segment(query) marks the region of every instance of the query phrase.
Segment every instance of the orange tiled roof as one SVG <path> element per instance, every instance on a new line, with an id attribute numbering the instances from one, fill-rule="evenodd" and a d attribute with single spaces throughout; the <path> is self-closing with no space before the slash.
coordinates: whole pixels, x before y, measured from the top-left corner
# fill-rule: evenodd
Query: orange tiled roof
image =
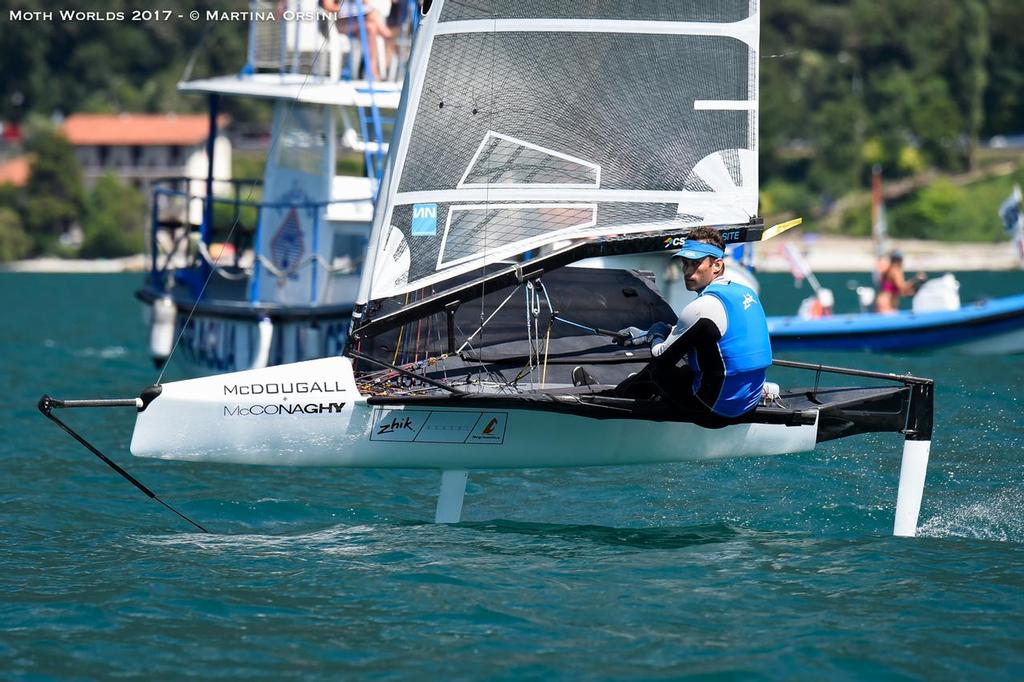
<path id="1" fill-rule="evenodd" d="M 192 145 L 202 143 L 208 137 L 208 115 L 183 115 L 121 114 L 117 115 L 97 114 L 74 114 L 65 119 L 62 132 L 73 145 Z M 224 115 L 218 117 L 218 128 L 222 128 L 230 120 Z"/>
<path id="2" fill-rule="evenodd" d="M 28 156 L 20 156 L 8 160 L 8 161 L 0 163 L 0 184 L 11 184 L 17 187 L 22 187 L 27 184 L 30 174 L 30 161 Z"/>

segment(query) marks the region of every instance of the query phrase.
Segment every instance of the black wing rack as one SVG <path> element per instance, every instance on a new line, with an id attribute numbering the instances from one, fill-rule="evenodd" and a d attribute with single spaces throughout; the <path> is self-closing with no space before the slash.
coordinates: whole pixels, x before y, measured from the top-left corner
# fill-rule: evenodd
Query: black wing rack
<path id="1" fill-rule="evenodd" d="M 374 319 L 368 306 L 357 306 L 355 318 L 362 318 L 351 334 L 351 340 L 357 342 L 443 310 L 452 310 L 462 304 L 501 289 L 540 277 L 546 273 L 583 259 L 675 250 L 680 248 L 693 228 L 612 237 L 604 237 L 579 242 L 525 262 L 513 264 L 479 278 L 463 283 Z M 758 217 L 746 225 L 715 226 L 720 232 L 726 244 L 760 241 L 765 231 L 764 222 Z"/>

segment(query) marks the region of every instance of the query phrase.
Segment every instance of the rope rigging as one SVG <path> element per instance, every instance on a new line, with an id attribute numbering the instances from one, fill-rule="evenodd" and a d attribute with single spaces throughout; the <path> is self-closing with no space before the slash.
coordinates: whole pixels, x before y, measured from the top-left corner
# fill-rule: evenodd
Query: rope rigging
<path id="1" fill-rule="evenodd" d="M 360 387 L 375 395 L 405 395 L 431 389 L 410 384 L 413 375 L 424 376 L 436 367 L 440 367 L 444 383 L 450 386 L 454 385 L 448 376 L 447 359 L 458 358 L 477 367 L 477 371 L 466 376 L 465 385 L 475 385 L 480 389 L 488 388 L 503 393 L 520 393 L 544 388 L 547 384 L 547 372 L 550 354 L 552 332 L 556 322 L 564 323 L 593 335 L 608 337 L 618 345 L 625 336 L 618 332 L 587 325 L 566 318 L 559 313 L 552 302 L 550 293 L 543 281 L 539 278 L 524 282 L 517 286 L 488 314 L 485 307 L 482 316 L 482 322 L 468 335 L 455 323 L 458 336 L 464 339 L 461 345 L 451 353 L 429 354 L 429 348 L 422 348 L 423 334 L 418 334 L 414 348 L 409 352 L 407 341 L 413 336 L 412 322 L 402 326 L 392 359 L 393 366 L 410 374 L 401 374 L 396 370 L 381 370 L 361 374 Z M 499 371 L 489 366 L 483 355 L 486 344 L 473 342 L 483 340 L 483 333 L 498 314 L 505 309 L 521 289 L 524 296 L 524 311 L 525 337 L 527 344 L 526 362 L 510 380 Z M 432 325 L 432 316 L 427 316 L 427 330 L 433 329 L 433 339 L 438 347 L 442 342 L 440 326 Z M 411 297 L 407 295 L 405 302 L 420 298 L 429 292 L 419 291 Z M 411 353 L 414 360 L 401 364 L 396 363 L 399 358 L 407 358 Z M 416 321 L 417 330 L 423 327 L 423 319 Z M 524 386 L 520 385 L 527 376 L 530 382 Z"/>

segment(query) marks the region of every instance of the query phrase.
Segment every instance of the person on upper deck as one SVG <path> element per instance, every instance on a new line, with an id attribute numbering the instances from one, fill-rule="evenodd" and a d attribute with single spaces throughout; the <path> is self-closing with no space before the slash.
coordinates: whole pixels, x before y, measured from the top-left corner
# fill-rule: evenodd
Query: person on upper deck
<path id="1" fill-rule="evenodd" d="M 906 281 L 903 270 L 903 256 L 899 251 L 893 250 L 888 257 L 888 261 L 881 270 L 879 282 L 880 286 L 875 302 L 875 310 L 879 313 L 894 313 L 898 311 L 901 296 L 913 296 L 928 277 L 923 273 L 919 272 L 911 282 Z"/>
<path id="2" fill-rule="evenodd" d="M 393 34 L 385 19 L 370 0 L 362 0 L 358 8 L 353 0 L 320 0 L 320 7 L 325 11 L 337 16 L 336 25 L 339 32 L 344 35 L 353 35 L 355 40 L 359 41 L 359 14 L 362 14 L 366 35 L 367 47 L 369 54 L 369 61 L 372 78 L 377 81 L 381 80 L 384 72 L 381 62 L 381 57 L 378 53 L 378 39 L 386 41 L 392 39 Z"/>
<path id="3" fill-rule="evenodd" d="M 684 308 L 674 326 L 659 321 L 646 332 L 631 326 L 620 332 L 628 336 L 627 345 L 650 343 L 653 359 L 645 368 L 619 385 L 615 392 L 626 397 L 640 398 L 646 395 L 661 395 L 681 407 L 732 418 L 739 417 L 755 408 L 762 398 L 767 368 L 771 365 L 772 356 L 765 314 L 756 292 L 731 280 L 725 274 L 724 243 L 718 231 L 712 228 L 700 227 L 692 231 L 682 249 L 673 256 L 683 259 L 683 271 L 687 290 L 698 292 L 698 297 Z"/>

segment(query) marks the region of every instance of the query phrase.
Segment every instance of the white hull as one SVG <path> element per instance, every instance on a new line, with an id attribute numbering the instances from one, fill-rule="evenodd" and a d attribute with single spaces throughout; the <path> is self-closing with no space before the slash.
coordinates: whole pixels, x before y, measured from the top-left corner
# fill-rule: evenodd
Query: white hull
<path id="1" fill-rule="evenodd" d="M 745 456 L 772 455 L 814 450 L 817 425 L 738 424 L 715 430 L 680 422 L 655 422 L 633 419 L 598 419 L 534 409 L 427 408 L 408 406 L 372 406 L 357 390 L 348 358 L 334 357 L 280 367 L 165 384 L 161 394 L 139 414 L 131 447 L 134 456 L 264 465 L 390 468 L 478 469 L 538 467 L 570 467 L 696 461 Z"/>

